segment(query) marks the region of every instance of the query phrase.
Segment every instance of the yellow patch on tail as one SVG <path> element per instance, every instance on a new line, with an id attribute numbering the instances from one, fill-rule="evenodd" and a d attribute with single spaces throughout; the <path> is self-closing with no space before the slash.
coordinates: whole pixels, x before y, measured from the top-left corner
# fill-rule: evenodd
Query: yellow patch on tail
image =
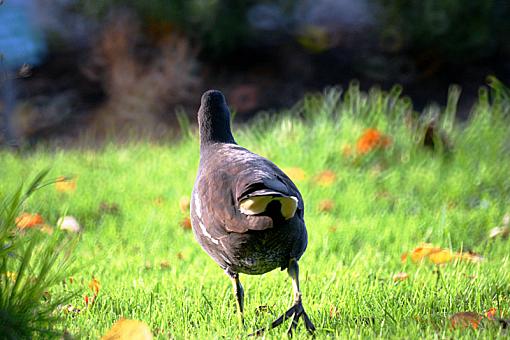
<path id="1" fill-rule="evenodd" d="M 267 196 L 256 196 L 250 197 L 245 199 L 240 202 L 240 209 L 241 213 L 248 215 L 255 215 L 263 213 L 266 209 L 268 204 L 272 201 L 279 201 L 281 205 L 281 214 L 285 219 L 289 219 L 293 217 L 297 209 L 298 200 L 295 196 L 285 197 L 277 197 L 271 195 Z"/>

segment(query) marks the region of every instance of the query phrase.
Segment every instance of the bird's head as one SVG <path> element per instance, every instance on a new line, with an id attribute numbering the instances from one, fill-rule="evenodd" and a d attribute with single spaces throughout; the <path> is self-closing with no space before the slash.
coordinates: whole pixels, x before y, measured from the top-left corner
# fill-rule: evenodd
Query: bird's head
<path id="1" fill-rule="evenodd" d="M 230 113 L 225 98 L 221 92 L 216 90 L 209 90 L 202 95 L 201 101 L 201 105 L 198 111 L 198 119 L 200 135 L 201 146 L 204 146 L 215 143 L 236 143 L 232 135 L 230 125 Z"/>

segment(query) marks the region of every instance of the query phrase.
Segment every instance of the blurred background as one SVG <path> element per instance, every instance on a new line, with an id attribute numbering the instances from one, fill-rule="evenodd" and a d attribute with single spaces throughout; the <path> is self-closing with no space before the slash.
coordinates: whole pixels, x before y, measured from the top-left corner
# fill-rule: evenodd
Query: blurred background
<path id="1" fill-rule="evenodd" d="M 279 109 L 291 107 L 307 92 L 315 92 L 331 86 L 346 87 L 352 79 L 358 79 L 363 89 L 376 85 L 386 89 L 397 83 L 403 86 L 405 95 L 410 96 L 418 110 L 432 103 L 445 104 L 449 84 L 460 84 L 463 90 L 459 110 L 462 119 L 467 116 L 479 89 L 489 75 L 494 75 L 506 84 L 510 84 L 510 0 L 269 0 L 261 1 L 209 0 L 50 0 L 0 0 L 0 145 L 34 144 L 41 142 L 67 146 L 87 140 L 97 144 L 112 136 L 123 139 L 141 136 L 157 139 L 178 136 L 179 119 L 187 115 L 193 123 L 201 94 L 206 89 L 214 88 L 223 90 L 239 122 L 248 121 L 263 109 L 277 114 Z"/>

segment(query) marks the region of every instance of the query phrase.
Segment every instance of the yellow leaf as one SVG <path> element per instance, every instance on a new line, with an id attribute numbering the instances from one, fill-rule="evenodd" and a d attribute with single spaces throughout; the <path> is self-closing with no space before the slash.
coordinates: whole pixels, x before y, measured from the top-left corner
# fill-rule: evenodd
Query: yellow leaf
<path id="1" fill-rule="evenodd" d="M 451 261 L 454 257 L 452 253 L 448 250 L 444 249 L 440 249 L 439 251 L 431 252 L 428 257 L 435 264 L 443 264 Z"/>
<path id="2" fill-rule="evenodd" d="M 75 177 L 67 177 L 62 176 L 58 177 L 55 183 L 55 187 L 58 192 L 63 192 L 61 193 L 69 192 L 73 192 L 75 191 L 77 186 L 76 179 Z"/>
<path id="3" fill-rule="evenodd" d="M 436 247 L 431 244 L 427 243 L 422 243 L 419 247 L 415 248 L 411 254 L 410 255 L 412 262 L 416 263 L 421 261 L 430 254 L 434 252 L 436 252 L 440 250 L 440 248 Z"/>
<path id="4" fill-rule="evenodd" d="M 141 321 L 124 319 L 122 318 L 115 323 L 112 327 L 101 339 L 104 340 L 152 340 L 153 336 L 147 324 Z"/>

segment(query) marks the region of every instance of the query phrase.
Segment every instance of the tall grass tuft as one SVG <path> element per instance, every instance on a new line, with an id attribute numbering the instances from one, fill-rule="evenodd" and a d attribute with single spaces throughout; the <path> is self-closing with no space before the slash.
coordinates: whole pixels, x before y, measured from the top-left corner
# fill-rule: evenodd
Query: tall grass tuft
<path id="1" fill-rule="evenodd" d="M 57 307 L 71 297 L 72 293 L 65 292 L 59 296 L 51 296 L 51 288 L 60 283 L 69 269 L 71 252 L 74 247 L 74 240 L 61 233 L 56 232 L 51 235 L 46 234 L 38 230 L 31 230 L 21 231 L 16 226 L 16 218 L 20 213 L 24 204 L 37 190 L 54 182 L 44 180 L 49 170 L 43 170 L 27 185 L 21 185 L 10 195 L 0 195 L 0 313 L 1 337 L 8 339 L 18 339 L 31 338 L 36 335 L 40 337 L 48 337 L 57 335 L 57 331 L 52 328 L 58 318 Z"/>

